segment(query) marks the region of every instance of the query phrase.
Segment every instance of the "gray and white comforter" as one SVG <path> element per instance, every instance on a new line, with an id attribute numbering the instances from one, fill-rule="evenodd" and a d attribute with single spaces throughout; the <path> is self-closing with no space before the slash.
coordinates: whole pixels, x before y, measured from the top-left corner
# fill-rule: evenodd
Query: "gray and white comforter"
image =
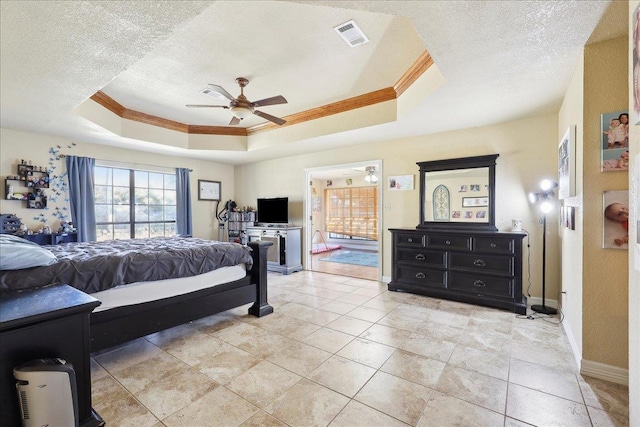
<path id="1" fill-rule="evenodd" d="M 18 270 L 0 271 L 0 292 L 25 289 L 53 284 L 68 284 L 87 293 L 92 293 L 129 283 L 186 277 L 206 273 L 221 267 L 246 264 L 247 269 L 251 269 L 252 259 L 249 249 L 238 244 L 191 238 L 171 237 L 173 238 L 157 238 L 75 243 L 46 246 L 56 257 L 58 261 L 52 265 Z"/>

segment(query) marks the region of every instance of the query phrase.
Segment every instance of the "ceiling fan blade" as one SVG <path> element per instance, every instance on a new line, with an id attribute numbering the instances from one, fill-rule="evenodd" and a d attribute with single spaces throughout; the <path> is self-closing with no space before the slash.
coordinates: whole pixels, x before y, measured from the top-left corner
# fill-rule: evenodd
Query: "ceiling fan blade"
<path id="1" fill-rule="evenodd" d="M 226 98 L 230 101 L 234 101 L 235 99 L 233 96 L 228 93 L 225 89 L 218 85 L 213 84 L 209 84 L 210 87 L 212 87 L 212 90 L 220 94 Z"/>
<path id="2" fill-rule="evenodd" d="M 237 125 L 239 124 L 241 120 L 237 117 L 235 116 L 234 115 L 229 123 L 229 125 Z"/>
<path id="3" fill-rule="evenodd" d="M 275 123 L 279 125 L 282 125 L 286 123 L 286 121 L 282 119 L 257 110 L 256 110 L 252 113 Z"/>
<path id="4" fill-rule="evenodd" d="M 223 105 L 210 105 L 192 104 L 187 104 L 186 107 L 191 108 L 222 108 L 227 109 L 230 107 Z"/>
<path id="5" fill-rule="evenodd" d="M 252 102 L 252 106 L 254 107 L 258 107 L 272 105 L 284 104 L 288 102 L 283 96 L 279 95 L 280 96 L 276 96 L 269 98 L 263 99 L 258 101 Z"/>

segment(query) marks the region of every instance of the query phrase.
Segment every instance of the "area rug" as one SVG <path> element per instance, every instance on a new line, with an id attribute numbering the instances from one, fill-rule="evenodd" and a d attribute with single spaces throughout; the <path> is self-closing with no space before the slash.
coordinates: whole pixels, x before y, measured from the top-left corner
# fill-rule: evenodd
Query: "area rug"
<path id="1" fill-rule="evenodd" d="M 378 267 L 378 254 L 374 252 L 354 251 L 340 251 L 342 252 L 318 259 L 321 261 L 333 262 L 347 264 L 358 265 L 372 267 Z"/>
<path id="2" fill-rule="evenodd" d="M 312 254 L 315 254 L 327 252 L 339 249 L 341 249 L 341 245 L 335 245 L 320 243 L 314 243 L 313 245 Z"/>

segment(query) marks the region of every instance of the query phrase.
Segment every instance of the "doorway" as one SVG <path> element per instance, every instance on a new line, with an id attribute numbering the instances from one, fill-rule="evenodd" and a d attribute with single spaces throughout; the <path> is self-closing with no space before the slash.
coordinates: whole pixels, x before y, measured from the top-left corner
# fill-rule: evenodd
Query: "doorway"
<path id="1" fill-rule="evenodd" d="M 306 219 L 304 246 L 305 269 L 313 271 L 342 275 L 371 280 L 381 280 L 382 264 L 381 246 L 382 206 L 382 160 L 371 160 L 360 162 L 305 169 L 307 188 L 305 192 L 304 215 Z"/>

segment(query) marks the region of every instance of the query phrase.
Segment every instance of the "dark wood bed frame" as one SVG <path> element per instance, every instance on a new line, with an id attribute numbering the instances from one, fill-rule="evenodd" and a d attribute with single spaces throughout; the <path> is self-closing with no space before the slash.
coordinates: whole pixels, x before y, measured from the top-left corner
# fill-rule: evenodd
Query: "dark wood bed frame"
<path id="1" fill-rule="evenodd" d="M 153 333 L 250 303 L 254 303 L 249 309 L 249 314 L 259 317 L 272 313 L 274 309 L 267 303 L 267 249 L 274 243 L 263 241 L 248 243 L 252 250 L 253 266 L 244 278 L 236 281 L 189 293 L 155 301 L 107 310 L 90 314 L 91 342 L 91 353 Z"/>

